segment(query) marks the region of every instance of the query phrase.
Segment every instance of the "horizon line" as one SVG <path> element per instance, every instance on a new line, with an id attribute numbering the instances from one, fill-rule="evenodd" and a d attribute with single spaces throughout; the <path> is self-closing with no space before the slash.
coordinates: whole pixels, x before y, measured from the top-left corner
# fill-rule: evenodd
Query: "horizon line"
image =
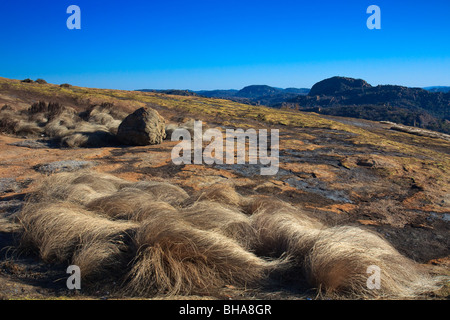
<path id="1" fill-rule="evenodd" d="M 450 87 L 450 85 L 446 85 L 438 84 L 440 85 L 414 86 L 409 86 L 398 84 L 393 84 L 389 83 L 373 85 L 362 78 L 349 77 L 345 76 L 334 76 L 325 78 L 315 83 L 310 87 L 298 87 L 292 86 L 284 87 L 266 84 L 252 84 L 246 85 L 241 88 L 229 88 L 224 87 L 212 89 L 195 89 L 177 87 L 155 88 L 147 87 L 136 89 L 121 89 L 109 87 L 103 87 L 80 85 L 74 84 L 67 82 L 56 83 L 48 82 L 48 84 L 57 85 L 61 85 L 67 83 L 75 87 L 95 89 L 110 90 L 131 91 L 154 90 L 158 91 L 167 90 L 175 90 L 195 92 L 204 91 L 219 91 L 217 90 L 229 91 L 234 90 L 239 91 L 246 87 L 255 86 L 267 86 L 273 88 L 285 90 L 286 89 L 305 89 L 309 90 L 316 84 L 321 81 L 337 77 L 342 78 L 348 78 L 366 81 L 370 85 L 373 87 L 382 86 L 396 86 L 410 88 L 430 89 L 431 88 L 445 88 Z M 21 79 L 17 79 L 5 77 L 0 77 L 1 78 L 11 80 L 21 81 L 29 79 L 35 81 L 39 79 L 46 79 L 38 77 L 35 80 L 29 77 Z"/>

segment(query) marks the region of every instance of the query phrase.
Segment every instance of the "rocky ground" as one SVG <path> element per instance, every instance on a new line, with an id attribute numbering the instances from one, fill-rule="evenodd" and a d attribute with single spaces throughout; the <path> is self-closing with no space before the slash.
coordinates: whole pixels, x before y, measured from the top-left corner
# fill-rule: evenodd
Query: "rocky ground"
<path id="1" fill-rule="evenodd" d="M 47 298 L 89 298 L 81 293 L 73 293 L 66 289 L 67 276 L 64 267 L 45 265 L 34 256 L 24 255 L 15 249 L 20 230 L 14 214 L 20 209 L 27 194 L 32 191 L 44 176 L 57 172 L 89 169 L 114 175 L 131 181 L 148 180 L 167 181 L 181 186 L 189 192 L 198 191 L 219 182 L 232 183 L 242 195 L 265 194 L 278 197 L 295 205 L 330 225 L 356 225 L 376 231 L 388 240 L 403 254 L 422 264 L 435 274 L 450 274 L 450 222 L 449 161 L 450 144 L 447 140 L 391 130 L 389 124 L 360 120 L 293 113 L 284 114 L 282 110 L 273 110 L 261 107 L 247 117 L 244 109 L 252 106 L 241 106 L 223 111 L 220 100 L 205 100 L 195 97 L 177 97 L 140 93 L 149 97 L 177 101 L 175 105 L 161 103 L 158 112 L 170 123 L 182 122 L 189 118 L 204 121 L 209 127 L 264 128 L 280 130 L 280 168 L 275 176 L 261 176 L 257 165 L 174 165 L 171 159 L 171 150 L 178 143 L 166 140 L 161 144 L 150 146 L 124 146 L 93 148 L 61 148 L 42 137 L 20 137 L 4 134 L 0 135 L 0 298 L 10 299 Z M 243 291 L 227 286 L 219 298 L 266 298 L 271 299 L 314 298 L 316 293 L 285 287 Z M 205 102 L 214 105 L 216 113 L 204 112 L 193 107 Z M 447 287 L 431 298 L 446 298 L 449 291 Z M 99 292 L 93 298 L 112 298 L 108 292 Z M 273 122 L 272 113 L 284 116 Z M 146 103 L 139 101 L 132 110 Z M 295 123 L 297 116 L 302 125 Z M 234 119 L 227 113 L 233 111 Z"/>

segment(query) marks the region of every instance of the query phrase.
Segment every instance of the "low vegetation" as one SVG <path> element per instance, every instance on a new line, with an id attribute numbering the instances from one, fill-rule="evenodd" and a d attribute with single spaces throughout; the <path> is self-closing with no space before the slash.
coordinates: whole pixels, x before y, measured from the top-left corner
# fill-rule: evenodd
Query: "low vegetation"
<path id="1" fill-rule="evenodd" d="M 44 180 L 28 200 L 18 217 L 22 227 L 21 249 L 25 251 L 36 252 L 45 262 L 77 264 L 85 281 L 95 287 L 101 284 L 100 279 L 114 280 L 121 284 L 116 290 L 118 294 L 144 296 L 186 294 L 212 294 L 225 285 L 244 287 L 260 286 L 269 281 L 273 272 L 300 284 L 306 280 L 310 287 L 330 296 L 371 297 L 412 297 L 438 289 L 437 280 L 422 272 L 419 266 L 399 253 L 378 235 L 360 228 L 347 226 L 329 227 L 283 201 L 260 196 L 244 197 L 228 185 L 215 185 L 200 194 L 190 195 L 178 186 L 154 181 L 132 183 L 114 176 L 87 171 L 76 173 L 58 173 Z M 377 265 L 382 269 L 383 287 L 377 291 L 367 289 L 367 267 Z"/>
<path id="2" fill-rule="evenodd" d="M 52 266 L 39 263 L 44 278 L 49 280 L 51 270 L 65 270 L 66 265 L 75 264 L 81 267 L 83 294 L 111 291 L 116 297 L 195 294 L 224 297 L 215 293 L 230 285 L 252 297 L 247 289 L 254 288 L 258 295 L 266 295 L 265 288 L 287 290 L 300 287 L 299 292 L 318 293 L 329 297 L 380 298 L 419 297 L 438 288 L 440 279 L 432 278 L 425 270 L 438 274 L 448 273 L 433 270 L 430 261 L 448 255 L 446 213 L 449 168 L 448 143 L 442 135 L 399 129 L 395 124 L 373 122 L 243 104 L 227 100 L 162 93 L 97 89 L 22 82 L 0 78 L 0 125 L 4 176 L 9 177 L 11 167 L 14 180 L 5 180 L 3 199 L 14 199 L 3 212 L 10 220 L 19 218 L 20 248 Z M 205 127 L 280 129 L 280 171 L 276 177 L 248 176 L 240 166 L 175 166 L 169 161 L 172 142 L 164 141 L 161 145 L 124 148 L 115 141 L 118 126 L 127 115 L 142 107 L 151 107 L 167 120 L 166 133 L 179 127 L 192 130 L 193 120 L 203 120 Z M 368 290 L 366 269 L 371 265 L 380 266 L 383 281 L 381 290 Z M 104 147 L 112 148 L 71 150 L 70 147 Z M 9 235 L 2 239 L 4 247 L 11 244 Z M 22 147 L 39 144 L 38 149 L 29 150 Z M 67 147 L 50 153 L 48 147 Z M 28 195 L 24 204 L 23 193 Z"/>
<path id="3" fill-rule="evenodd" d="M 80 113 L 70 107 L 65 107 L 58 103 L 48 103 L 41 101 L 33 104 L 29 109 L 17 112 L 5 105 L 0 111 L 0 132 L 29 137 L 39 137 L 44 136 L 60 142 L 62 146 L 69 147 L 98 147 L 110 145 L 116 143 L 115 135 L 120 124 L 126 114 L 115 109 L 113 104 L 104 103 L 100 105 L 92 105 L 86 110 Z"/>

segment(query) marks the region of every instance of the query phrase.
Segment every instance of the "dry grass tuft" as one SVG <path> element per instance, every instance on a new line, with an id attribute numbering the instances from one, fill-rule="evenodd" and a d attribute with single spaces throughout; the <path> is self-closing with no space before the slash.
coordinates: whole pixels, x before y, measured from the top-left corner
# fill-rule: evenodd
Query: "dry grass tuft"
<path id="1" fill-rule="evenodd" d="M 39 252 L 39 256 L 46 262 L 60 262 L 62 263 L 71 262 L 75 256 L 81 261 L 80 256 L 87 255 L 82 251 L 86 249 L 92 253 L 91 243 L 96 243 L 97 247 L 101 244 L 108 248 L 112 245 L 116 246 L 119 250 L 124 246 L 125 239 L 138 225 L 128 222 L 115 222 L 96 215 L 91 212 L 84 210 L 82 207 L 64 202 L 48 203 L 29 203 L 21 212 L 18 218 L 22 225 L 24 232 L 21 241 L 21 246 L 25 248 L 37 248 Z M 90 262 L 96 262 L 93 256 Z M 86 276 L 90 272 L 84 272 Z M 94 255 L 98 258 L 97 254 Z"/>
<path id="2" fill-rule="evenodd" d="M 62 201 L 84 205 L 95 199 L 114 193 L 126 182 L 123 180 L 111 175 L 103 174 L 90 171 L 79 171 L 75 173 L 63 172 L 48 177 L 43 181 L 39 188 L 28 197 L 28 201 L 33 202 L 42 202 Z"/>
<path id="3" fill-rule="evenodd" d="M 360 228 L 345 226 L 329 228 L 298 210 L 285 203 L 258 198 L 253 206 L 255 210 L 252 216 L 254 226 L 258 233 L 258 246 L 255 250 L 258 254 L 273 257 L 287 255 L 293 263 L 293 267 L 301 270 L 301 278 L 306 277 L 310 285 L 330 296 L 346 295 L 359 298 L 364 297 L 413 297 L 427 292 L 431 292 L 437 289 L 436 282 L 427 275 L 421 272 L 419 266 L 412 261 L 403 256 L 386 241 L 378 235 Z M 381 288 L 376 290 L 369 289 L 367 282 L 370 275 L 367 271 L 368 266 L 378 266 L 381 270 Z"/>
<path id="4" fill-rule="evenodd" d="M 37 136 L 43 133 L 43 129 L 35 122 L 30 122 L 25 115 L 16 112 L 7 108 L 3 108 L 0 111 L 0 132 L 1 132 L 23 136 Z"/>
<path id="5" fill-rule="evenodd" d="M 42 134 L 43 133 L 43 129 L 36 124 L 25 120 L 21 120 L 15 125 L 14 129 L 14 133 L 21 136 L 38 136 Z"/>
<path id="6" fill-rule="evenodd" d="M 109 132 L 113 134 L 117 134 L 118 127 L 123 120 L 128 114 L 119 108 L 115 108 L 114 104 L 108 103 L 103 103 L 99 105 L 94 105 L 90 106 L 87 110 L 81 113 L 81 117 L 86 121 L 90 123 L 105 126 Z"/>
<path id="7" fill-rule="evenodd" d="M 135 188 L 143 191 L 149 194 L 157 201 L 163 201 L 173 205 L 178 205 L 185 201 L 189 196 L 187 192 L 182 188 L 172 184 L 163 182 L 153 181 L 144 181 L 129 185 L 125 187 L 131 188 Z"/>
<path id="8" fill-rule="evenodd" d="M 105 215 L 113 219 L 121 219 L 137 221 L 142 221 L 157 213 L 164 212 L 172 213 L 178 211 L 173 206 L 166 202 L 157 200 L 153 195 L 139 189 L 125 188 L 113 194 L 95 199 L 87 204 L 86 207 L 90 210 L 96 211 Z"/>
<path id="9" fill-rule="evenodd" d="M 210 293 L 226 284 L 243 287 L 257 283 L 263 279 L 267 272 L 275 267 L 276 263 L 268 262 L 247 251 L 232 239 L 215 232 L 198 229 L 184 221 L 178 214 L 159 214 L 143 222 L 135 237 L 136 245 L 139 249 L 132 269 L 129 275 L 128 291 L 137 295 L 160 293 L 171 295 L 177 294 Z"/>
<path id="10" fill-rule="evenodd" d="M 232 185 L 228 184 L 219 183 L 211 186 L 207 189 L 202 191 L 197 198 L 196 201 L 201 200 L 208 200 L 224 204 L 230 206 L 239 207 L 245 205 L 246 199 L 239 194 Z"/>
<path id="11" fill-rule="evenodd" d="M 253 212 L 251 216 L 252 225 L 257 231 L 257 236 L 258 240 L 255 244 L 255 251 L 262 255 L 272 257 L 279 257 L 285 255 L 292 256 L 297 264 L 302 264 L 302 259 L 312 247 L 317 236 L 324 227 L 320 222 L 308 216 L 294 207 L 282 201 L 268 198 L 255 198 L 249 206 Z"/>
<path id="12" fill-rule="evenodd" d="M 418 295 L 437 290 L 436 280 L 421 272 L 419 267 L 412 261 L 403 256 L 386 241 L 376 234 L 356 227 L 342 226 L 323 230 L 318 236 L 311 251 L 306 257 L 306 268 L 307 276 L 312 285 L 323 290 L 327 295 L 348 294 L 353 297 L 366 298 L 381 297 L 390 298 L 399 297 L 412 298 Z M 367 282 L 369 275 L 367 271 L 369 266 L 376 266 L 381 269 L 380 288 L 376 290 L 368 288 Z"/>
<path id="13" fill-rule="evenodd" d="M 285 276 L 299 285 L 306 281 L 320 292 L 332 297 L 348 296 L 358 298 L 397 297 L 413 297 L 437 289 L 436 281 L 421 271 L 417 264 L 398 253 L 389 243 L 378 235 L 356 227 L 328 227 L 290 204 L 268 197 L 242 197 L 230 186 L 214 186 L 199 195 L 191 197 L 180 187 L 167 183 L 148 181 L 133 183 L 105 174 L 87 171 L 75 173 L 61 173 L 48 177 L 30 197 L 19 217 L 23 230 L 21 245 L 26 250 L 37 251 L 42 259 L 49 262 L 70 263 L 78 265 L 86 282 L 93 286 L 104 277 L 114 277 L 122 284 L 117 289 L 123 293 L 132 295 L 177 294 L 212 294 L 227 284 L 241 287 L 262 285 L 268 281 L 271 271 Z M 367 267 L 377 265 L 381 270 L 381 289 L 371 291 L 367 285 Z"/>
<path id="14" fill-rule="evenodd" d="M 114 105 L 106 103 L 89 107 L 86 111 L 79 113 L 73 108 L 66 107 L 58 103 L 48 103 L 41 101 L 33 104 L 28 110 L 20 111 L 15 111 L 10 108 L 2 108 L 0 111 L 0 132 L 18 135 L 37 136 L 44 134 L 48 137 L 60 142 L 63 146 L 72 148 L 85 147 L 100 147 L 113 145 L 117 144 L 116 136 L 118 128 L 122 120 L 127 115 L 122 111 L 114 107 Z"/>
<path id="15" fill-rule="evenodd" d="M 233 210 L 233 209 L 211 201 L 201 201 L 181 210 L 181 212 L 183 219 L 200 229 L 208 231 L 212 231 L 221 234 L 237 241 L 242 246 L 250 250 L 253 248 L 256 240 L 257 231 L 251 224 L 249 217 L 239 211 Z"/>
<path id="16" fill-rule="evenodd" d="M 78 148 L 82 147 L 87 148 L 98 148 L 106 146 L 111 146 L 117 143 L 116 136 L 110 132 L 105 128 L 97 125 L 93 125 L 89 126 L 83 125 L 83 131 L 78 131 L 78 129 L 68 132 L 66 136 L 61 139 L 62 145 L 71 148 Z"/>

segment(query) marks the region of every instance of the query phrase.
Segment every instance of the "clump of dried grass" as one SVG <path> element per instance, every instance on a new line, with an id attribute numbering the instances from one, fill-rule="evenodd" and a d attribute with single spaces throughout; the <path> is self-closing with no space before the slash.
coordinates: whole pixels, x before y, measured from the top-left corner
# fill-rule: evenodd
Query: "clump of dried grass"
<path id="1" fill-rule="evenodd" d="M 0 109 L 0 132 L 1 132 L 23 136 L 38 136 L 43 133 L 43 129 L 35 122 L 30 122 L 24 114 L 16 112 L 8 108 Z"/>
<path id="2" fill-rule="evenodd" d="M 257 231 L 252 224 L 248 216 L 241 212 L 229 207 L 223 206 L 222 204 L 206 200 L 196 202 L 190 206 L 182 209 L 181 214 L 184 220 L 190 223 L 200 229 L 221 234 L 237 241 L 241 246 L 250 250 L 254 247 L 254 244 L 257 239 Z"/>
<path id="3" fill-rule="evenodd" d="M 61 139 L 68 135 L 70 131 L 75 129 L 79 121 L 73 113 L 65 113 L 59 115 L 46 123 L 45 128 L 44 126 L 44 131 L 46 135 L 52 138 Z"/>
<path id="4" fill-rule="evenodd" d="M 98 105 L 92 105 L 83 112 L 82 117 L 87 120 L 88 120 L 92 117 L 98 114 L 106 114 L 110 115 L 113 119 L 119 120 L 123 120 L 128 114 L 128 113 L 119 108 L 118 108 L 112 103 L 105 102 Z"/>
<path id="5" fill-rule="evenodd" d="M 23 228 L 23 235 L 21 239 L 21 248 L 37 248 L 40 257 L 46 262 L 53 262 L 75 264 L 81 268 L 82 276 L 86 279 L 102 273 L 106 270 L 114 270 L 120 272 L 118 266 L 122 266 L 124 261 L 122 256 L 128 249 L 127 243 L 130 236 L 138 226 L 130 222 L 114 222 L 94 214 L 76 205 L 65 202 L 56 202 L 54 203 L 29 203 L 21 212 L 18 218 Z"/>
<path id="6" fill-rule="evenodd" d="M 122 219 L 136 221 L 142 221 L 159 212 L 165 212 L 172 213 L 178 211 L 173 206 L 166 202 L 157 200 L 153 195 L 139 189 L 125 188 L 113 194 L 95 199 L 86 205 L 87 208 L 105 215 L 113 219 Z"/>
<path id="7" fill-rule="evenodd" d="M 129 292 L 139 295 L 161 293 L 171 295 L 177 294 L 210 293 L 226 284 L 243 287 L 257 283 L 263 279 L 269 271 L 276 267 L 277 262 L 268 262 L 247 251 L 232 239 L 216 232 L 201 230 L 186 222 L 178 214 L 159 214 L 143 222 L 135 237 L 136 245 L 139 249 L 128 277 L 129 281 L 127 288 Z"/>
<path id="8" fill-rule="evenodd" d="M 43 116 L 49 120 L 51 120 L 63 114 L 71 114 L 75 115 L 76 111 L 72 108 L 63 106 L 59 103 L 55 102 L 51 102 L 47 103 L 43 101 L 39 101 L 39 102 L 32 104 L 30 108 L 28 108 L 27 113 L 28 116 L 31 117 L 38 115 Z"/>
<path id="9" fill-rule="evenodd" d="M 189 198 L 188 193 L 182 188 L 170 183 L 155 181 L 143 181 L 132 184 L 124 186 L 130 188 L 135 188 L 143 191 L 150 195 L 157 201 L 163 201 L 173 205 L 178 205 L 180 204 Z"/>
<path id="10" fill-rule="evenodd" d="M 83 125 L 83 128 L 77 128 L 73 130 L 68 132 L 61 140 L 62 145 L 71 148 L 81 148 L 79 147 L 88 148 L 96 148 L 114 145 L 117 141 L 115 135 L 109 132 L 107 128 L 97 125 Z"/>
<path id="11" fill-rule="evenodd" d="M 117 144 L 116 135 L 117 131 L 122 119 L 126 116 L 125 112 L 116 108 L 111 104 L 105 103 L 101 105 L 89 107 L 86 111 L 79 113 L 74 108 L 66 107 L 58 103 L 39 101 L 26 110 L 20 111 L 15 111 L 11 108 L 3 108 L 0 111 L 0 132 L 10 133 L 11 134 L 31 136 L 39 136 L 43 134 L 57 141 L 61 142 L 63 146 L 71 148 L 88 147 L 101 147 Z"/>
<path id="12" fill-rule="evenodd" d="M 1 132 L 8 133 L 15 133 L 15 128 L 17 124 L 21 119 L 20 117 L 11 110 L 7 108 L 2 108 L 2 110 L 0 110 L 0 128 Z"/>
<path id="13" fill-rule="evenodd" d="M 42 134 L 43 133 L 43 129 L 36 124 L 25 120 L 21 120 L 15 125 L 14 129 L 14 133 L 17 135 L 24 136 L 38 136 Z"/>
<path id="14" fill-rule="evenodd" d="M 399 297 L 411 298 L 424 293 L 431 292 L 437 289 L 437 281 L 421 271 L 419 266 L 414 262 L 403 256 L 385 240 L 378 235 L 356 227 L 342 226 L 323 230 L 317 237 L 312 248 L 305 260 L 305 267 L 308 278 L 312 285 L 323 290 L 327 295 L 346 294 L 357 298 L 384 297 L 388 298 Z M 376 266 L 381 270 L 380 288 L 376 290 L 370 288 L 367 284 L 370 274 L 367 273 L 370 266 Z"/>
<path id="15" fill-rule="evenodd" d="M 83 147 L 101 147 L 115 142 L 115 137 L 110 131 L 109 126 L 83 121 L 76 111 L 72 108 L 65 107 L 56 103 L 50 103 L 40 102 L 32 105 L 28 110 L 29 118 L 43 127 L 43 132 L 49 137 L 59 141 L 64 146 L 72 148 Z"/>
<path id="16" fill-rule="evenodd" d="M 114 134 L 110 132 L 110 128 L 104 125 L 97 124 L 83 121 L 76 115 L 63 113 L 46 124 L 45 129 L 45 133 L 49 136 L 58 140 L 61 141 L 62 145 L 70 148 L 85 147 L 100 147 L 110 145 L 115 143 L 116 139 Z"/>
<path id="17" fill-rule="evenodd" d="M 128 114 L 122 110 L 114 106 L 114 104 L 108 103 L 103 103 L 99 105 L 94 105 L 90 106 L 87 110 L 83 112 L 81 116 L 87 121 L 94 124 L 98 124 L 106 127 L 110 133 L 117 134 L 118 127 Z"/>
<path id="18" fill-rule="evenodd" d="M 241 287 L 265 283 L 271 271 L 288 275 L 294 281 L 308 281 L 311 286 L 328 295 L 346 295 L 354 297 L 413 297 L 436 288 L 435 281 L 422 272 L 416 264 L 399 253 L 385 240 L 378 235 L 356 227 L 327 227 L 317 220 L 285 202 L 268 197 L 242 197 L 230 186 L 215 186 L 198 195 L 191 197 L 180 187 L 167 183 L 148 181 L 133 183 L 108 175 L 88 171 L 75 173 L 63 173 L 49 176 L 29 199 L 19 216 L 23 229 L 22 246 L 36 249 L 45 261 L 70 262 L 80 266 L 87 279 L 94 280 L 105 274 L 115 273 L 123 282 L 122 291 L 134 295 L 211 293 L 227 283 Z M 381 287 L 378 291 L 367 288 L 367 267 L 375 265 L 381 269 Z"/>
<path id="19" fill-rule="evenodd" d="M 258 232 L 258 241 L 255 250 L 259 254 L 274 257 L 285 255 L 289 256 L 295 268 L 301 271 L 299 276 L 306 279 L 311 285 L 327 295 L 334 296 L 345 295 L 358 298 L 369 297 L 413 297 L 437 289 L 436 280 L 423 273 L 417 264 L 403 256 L 384 239 L 378 235 L 360 228 L 347 226 L 333 227 L 327 227 L 318 221 L 285 203 L 266 199 L 256 199 L 253 208 L 252 220 L 254 227 Z M 370 276 L 367 272 L 369 266 L 378 266 L 381 270 L 381 287 L 376 290 L 370 289 L 366 282 Z"/>
<path id="20" fill-rule="evenodd" d="M 28 201 L 45 203 L 43 202 L 62 201 L 84 205 L 97 198 L 109 195 L 117 191 L 126 182 L 123 180 L 111 175 L 99 173 L 92 171 L 80 171 L 76 172 L 66 172 L 60 173 L 47 177 L 42 183 L 39 188 L 28 197 Z"/>
<path id="21" fill-rule="evenodd" d="M 224 183 L 217 183 L 204 190 L 202 190 L 199 194 L 193 201 L 204 200 L 208 200 L 224 204 L 225 205 L 236 207 L 236 208 L 240 207 L 245 206 L 247 202 L 246 198 L 237 193 L 235 189 L 232 185 Z"/>
<path id="22" fill-rule="evenodd" d="M 252 225 L 257 231 L 257 240 L 255 249 L 259 254 L 272 257 L 279 257 L 283 255 L 288 255 L 294 258 L 297 264 L 301 264 L 303 258 L 312 247 L 317 236 L 324 227 L 320 222 L 308 216 L 301 211 L 286 203 L 278 200 L 267 198 L 256 198 L 247 209 L 251 214 Z"/>

